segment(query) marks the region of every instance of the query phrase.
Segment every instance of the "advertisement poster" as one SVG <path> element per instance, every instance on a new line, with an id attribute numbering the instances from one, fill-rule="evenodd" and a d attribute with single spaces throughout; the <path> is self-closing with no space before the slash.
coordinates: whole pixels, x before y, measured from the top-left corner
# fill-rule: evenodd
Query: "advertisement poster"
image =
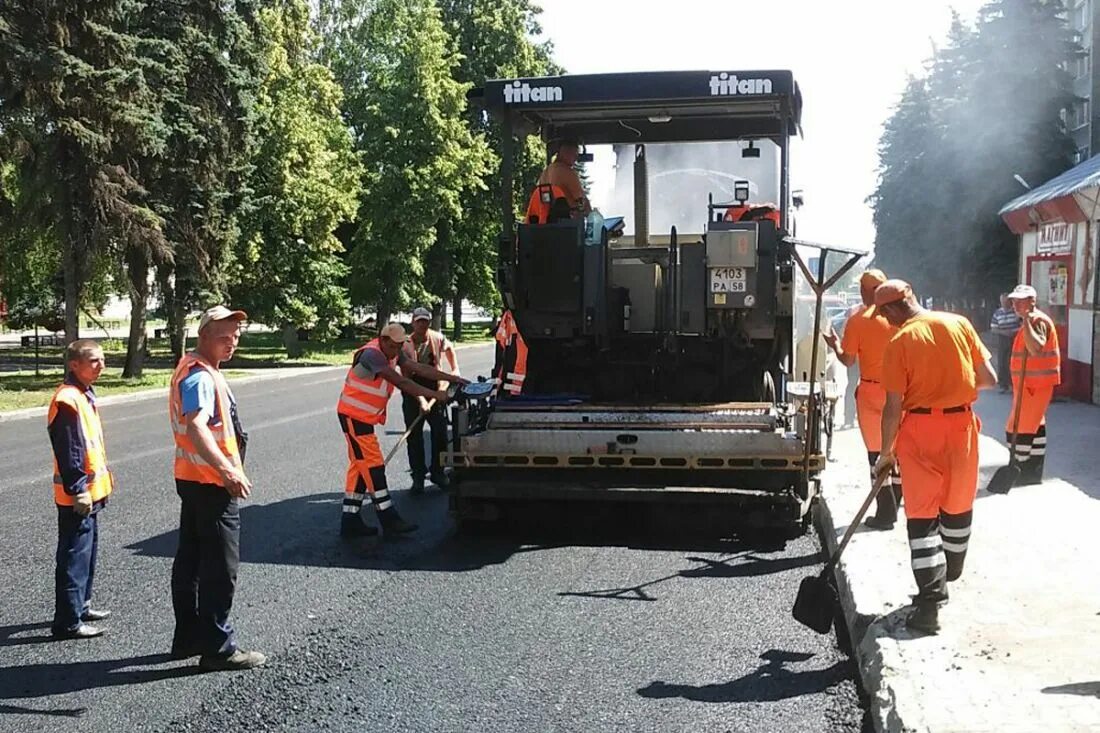
<path id="1" fill-rule="evenodd" d="M 1048 303 L 1051 306 L 1066 306 L 1068 303 L 1068 268 L 1062 263 L 1052 264 L 1049 270 L 1049 280 Z"/>

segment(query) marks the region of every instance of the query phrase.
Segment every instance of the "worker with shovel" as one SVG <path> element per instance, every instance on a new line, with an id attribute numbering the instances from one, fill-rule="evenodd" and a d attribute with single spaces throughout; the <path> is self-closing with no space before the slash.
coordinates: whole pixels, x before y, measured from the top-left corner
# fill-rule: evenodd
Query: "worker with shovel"
<path id="1" fill-rule="evenodd" d="M 977 493 L 979 420 L 971 409 L 979 389 L 996 386 L 996 375 L 988 352 L 971 323 L 960 315 L 925 310 L 918 303 L 909 284 L 900 280 L 888 280 L 876 289 L 874 302 L 880 313 L 899 330 L 884 349 L 883 382 L 887 394 L 882 421 L 882 451 L 874 469 L 876 477 L 890 471 L 898 460 L 905 468 L 904 495 L 912 567 L 918 591 L 914 601 L 915 608 L 906 621 L 907 628 L 933 634 L 939 630 L 938 607 L 948 599 L 947 582 L 960 578 L 970 536 L 973 504 Z"/>
<path id="2" fill-rule="evenodd" d="M 422 387 L 409 377 L 414 375 L 423 379 L 468 384 L 468 380 L 407 358 L 402 349 L 408 335 L 399 323 L 390 323 L 381 330 L 379 338 L 370 341 L 355 352 L 337 406 L 339 421 L 348 445 L 349 466 L 347 471 L 341 528 L 342 536 L 368 536 L 377 534 L 377 530 L 363 523 L 360 514 L 365 495 L 369 492 L 383 530 L 388 534 L 400 534 L 414 531 L 418 525 L 405 522 L 394 506 L 388 490 L 385 472 L 385 464 L 375 431 L 376 427 L 385 425 L 389 399 L 395 387 L 403 392 L 442 404 L 447 401 L 447 392 Z"/>
<path id="3" fill-rule="evenodd" d="M 882 412 L 886 399 L 886 392 L 882 384 L 882 364 L 886 345 L 897 330 L 874 306 L 875 289 L 888 279 L 879 269 L 869 269 L 860 276 L 860 292 L 864 305 L 854 312 L 847 321 L 841 341 L 833 330 L 824 335 L 824 340 L 846 367 L 850 367 L 858 361 L 859 381 L 855 396 L 859 427 L 866 448 L 870 467 L 874 466 L 879 458 L 882 442 L 881 428 Z M 886 488 L 877 494 L 875 515 L 866 520 L 866 526 L 876 530 L 888 530 L 894 527 L 901 498 L 901 477 L 896 462 Z"/>
<path id="4" fill-rule="evenodd" d="M 1013 393 L 1013 406 L 1006 425 L 1006 440 L 1015 447 L 1015 463 L 1021 469 L 1015 485 L 1041 484 L 1045 458 L 1047 437 L 1045 415 L 1052 398 L 1054 389 L 1060 382 L 1060 351 L 1058 335 L 1053 320 L 1036 307 L 1036 291 L 1031 285 L 1019 284 L 1007 297 L 1022 322 L 1012 345 L 1010 363 Z"/>

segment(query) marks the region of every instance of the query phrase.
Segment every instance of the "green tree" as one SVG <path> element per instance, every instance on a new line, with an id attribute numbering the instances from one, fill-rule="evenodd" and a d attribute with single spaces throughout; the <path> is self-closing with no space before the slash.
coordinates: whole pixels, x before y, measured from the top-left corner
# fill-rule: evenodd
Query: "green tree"
<path id="1" fill-rule="evenodd" d="M 996 302 L 996 294 L 1016 279 L 1016 240 L 998 218 L 997 211 L 1020 191 L 1012 176 L 1017 172 L 1033 180 L 1045 180 L 1068 168 L 1073 147 L 1060 115 L 1074 101 L 1063 63 L 1077 52 L 1066 26 L 1061 4 L 1039 0 L 996 0 L 983 8 L 974 29 L 955 16 L 946 43 L 935 51 L 924 77 L 911 78 L 880 140 L 879 183 L 871 199 L 876 227 L 876 260 L 891 274 L 911 280 L 921 294 L 934 297 L 940 303 L 969 313 Z"/>
<path id="2" fill-rule="evenodd" d="M 304 0 L 284 0 L 260 13 L 267 47 L 266 75 L 257 94 L 256 110 L 258 143 L 251 184 L 256 203 L 243 222 L 243 232 L 235 262 L 230 291 L 235 305 L 247 309 L 252 320 L 283 328 L 291 354 L 296 356 L 296 328 L 309 327 L 328 335 L 347 319 L 349 303 L 345 282 L 348 270 L 341 259 L 342 245 L 333 233 L 341 222 L 352 220 L 359 202 L 362 172 L 349 131 L 340 118 L 341 91 L 329 70 L 314 59 L 319 40 L 309 25 L 309 8 Z"/>
<path id="3" fill-rule="evenodd" d="M 135 0 L 10 0 L 0 5 L 0 57 L 6 62 L 0 80 L 0 145 L 25 195 L 20 213 L 42 223 L 57 240 L 64 279 L 66 339 L 73 340 L 79 336 L 79 313 L 89 272 L 94 270 L 95 261 L 117 237 L 156 239 L 161 236 L 159 219 L 144 202 L 135 161 L 138 156 L 156 154 L 163 146 L 164 131 L 158 101 L 144 76 L 143 41 L 135 32 L 135 22 L 141 7 Z"/>
<path id="4" fill-rule="evenodd" d="M 458 60 L 433 0 L 348 0 L 320 2 L 320 23 L 326 43 L 325 56 L 344 90 L 344 113 L 364 162 L 363 190 L 349 259 L 351 295 L 354 303 L 376 305 L 380 323 L 398 309 L 427 298 L 424 282 L 424 256 L 436 239 L 440 220 L 462 218 L 464 194 L 478 187 L 488 166 L 485 142 L 471 132 L 464 119 L 467 86 L 455 80 L 453 72 Z"/>
<path id="5" fill-rule="evenodd" d="M 466 111 L 466 121 L 471 131 L 487 140 L 492 153 L 481 184 L 463 192 L 463 213 L 445 229 L 451 236 L 437 243 L 437 259 L 451 264 L 432 286 L 432 292 L 440 298 L 450 298 L 453 304 L 453 322 L 456 339 L 462 330 L 461 303 L 467 299 L 482 307 L 499 308 L 499 297 L 495 281 L 500 231 L 500 193 L 499 170 L 503 144 L 501 126 L 474 106 Z M 541 30 L 537 20 L 542 8 L 530 0 L 440 0 L 444 22 L 459 51 L 459 62 L 454 71 L 455 79 L 473 86 L 481 86 L 489 79 L 557 75 L 562 71 L 552 60 L 552 45 L 535 41 Z M 513 200 L 519 217 L 535 180 L 545 163 L 545 150 L 536 136 L 518 140 L 515 147 Z"/>
<path id="6" fill-rule="evenodd" d="M 128 247 L 126 253 L 132 301 L 140 328 L 134 325 L 126 369 L 139 375 L 149 271 L 153 267 L 176 358 L 182 357 L 186 314 L 193 308 L 222 298 L 228 290 L 224 269 L 239 232 L 238 217 L 252 203 L 248 183 L 253 152 L 254 98 L 264 61 L 255 8 L 251 0 L 220 4 L 203 0 L 184 0 L 175 4 L 149 3 L 141 21 L 147 34 L 161 39 L 155 47 L 155 64 L 149 65 L 165 110 L 167 148 L 142 160 L 151 204 L 163 219 L 166 247 L 156 248 Z"/>

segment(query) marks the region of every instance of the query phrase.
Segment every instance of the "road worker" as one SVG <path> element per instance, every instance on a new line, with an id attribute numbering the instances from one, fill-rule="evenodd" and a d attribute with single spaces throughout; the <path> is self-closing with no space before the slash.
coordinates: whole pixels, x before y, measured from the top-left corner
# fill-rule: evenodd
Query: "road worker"
<path id="1" fill-rule="evenodd" d="M 1041 484 L 1046 452 L 1046 412 L 1052 398 L 1054 389 L 1060 382 L 1060 351 L 1058 335 L 1051 317 L 1036 308 L 1036 290 L 1031 286 L 1021 283 L 1007 296 L 1021 322 L 1013 342 L 1010 361 L 1013 396 L 1013 402 L 1006 426 L 1006 439 L 1011 446 L 1012 433 L 1016 433 L 1016 459 L 1021 471 L 1017 485 Z M 1014 424 L 1018 403 L 1019 407 L 1019 425 Z M 1022 361 L 1026 350 L 1027 356 L 1026 372 Z M 1020 384 L 1021 374 L 1023 378 L 1022 390 Z"/>
<path id="2" fill-rule="evenodd" d="M 113 476 L 108 467 L 102 427 L 93 386 L 106 366 L 101 347 L 94 340 L 82 339 L 71 342 L 66 349 L 67 376 L 55 392 L 50 404 L 47 417 L 48 431 L 54 455 L 53 489 L 58 521 L 55 579 L 55 610 L 51 628 L 53 636 L 60 639 L 91 638 L 103 635 L 104 629 L 85 623 L 106 619 L 111 612 L 92 608 L 91 601 L 98 546 L 98 517 L 113 489 Z"/>
<path id="3" fill-rule="evenodd" d="M 977 489 L 979 420 L 971 409 L 979 390 L 997 385 L 989 354 L 971 323 L 960 315 L 925 310 L 918 304 L 909 285 L 902 280 L 888 280 L 876 288 L 874 302 L 879 313 L 898 330 L 885 348 L 882 370 L 886 398 L 882 419 L 882 450 L 873 472 L 879 477 L 899 461 L 905 470 L 903 488 L 912 567 L 918 591 L 906 625 L 925 634 L 939 631 L 938 606 L 948 600 L 947 583 L 961 576 L 970 535 L 973 505 Z"/>
<path id="4" fill-rule="evenodd" d="M 825 334 L 825 340 L 842 364 L 849 368 L 858 362 L 859 380 L 855 395 L 858 423 L 871 467 L 877 462 L 881 450 L 882 438 L 881 432 L 882 412 L 886 399 L 886 392 L 882 384 L 882 360 L 887 343 L 897 331 L 874 306 L 875 289 L 888 279 L 879 269 L 869 269 L 860 276 L 860 293 L 864 304 L 848 318 L 841 341 L 831 329 Z M 896 462 L 888 485 L 876 497 L 876 514 L 865 521 L 868 527 L 878 530 L 888 530 L 894 527 L 901 498 L 901 478 Z"/>
<path id="5" fill-rule="evenodd" d="M 530 199 L 525 220 L 529 223 L 547 223 L 558 219 L 571 218 L 581 218 L 591 212 L 591 206 L 584 192 L 583 186 L 575 169 L 580 147 L 576 140 L 568 139 L 558 142 L 556 154 L 553 161 L 542 171 Z"/>
<path id="6" fill-rule="evenodd" d="M 349 463 L 347 470 L 341 527 L 342 536 L 367 536 L 377 534 L 377 530 L 362 521 L 361 510 L 365 494 L 369 492 L 383 530 L 388 534 L 399 534 L 414 531 L 418 525 L 405 522 L 399 514 L 389 494 L 385 471 L 385 463 L 375 430 L 386 423 L 388 401 L 395 387 L 407 394 L 432 400 L 441 405 L 447 401 L 447 392 L 422 386 L 409 377 L 464 384 L 469 383 L 460 377 L 417 362 L 407 357 L 403 349 L 407 336 L 403 326 L 397 323 L 390 323 L 381 330 L 380 336 L 355 351 L 337 406 L 338 417 L 347 442 Z"/>
<path id="7" fill-rule="evenodd" d="M 170 656 L 178 660 L 200 655 L 199 666 L 205 670 L 239 670 L 262 666 L 267 661 L 264 654 L 239 649 L 229 619 L 238 575 L 240 551 L 240 501 L 249 497 L 253 486 L 244 471 L 244 449 L 247 436 L 242 429 L 236 399 L 219 367 L 232 357 L 239 343 L 240 323 L 247 318 L 246 312 L 219 305 L 206 310 L 200 318 L 197 349 L 184 355 L 174 371 L 169 392 L 169 414 L 175 442 L 174 477 L 181 505 L 178 545 L 172 569 L 172 598 L 176 624 Z"/>
<path id="8" fill-rule="evenodd" d="M 447 437 L 447 424 L 445 406 L 442 402 L 431 403 L 427 397 L 403 393 L 402 407 L 406 430 L 412 429 L 407 442 L 408 455 L 412 477 L 412 493 L 424 492 L 425 476 L 430 473 L 431 481 L 442 489 L 447 488 L 447 481 L 441 462 L 441 454 L 446 447 Z M 457 376 L 460 372 L 454 346 L 443 334 L 430 328 L 431 312 L 426 308 L 421 307 L 414 310 L 412 318 L 412 333 L 403 346 L 403 352 L 406 359 L 414 363 L 437 368 L 445 367 L 448 372 Z M 422 415 L 426 415 L 424 421 L 429 425 L 431 437 L 431 460 L 429 466 L 425 467 L 425 450 L 422 425 L 412 430 L 414 422 Z M 444 383 L 438 380 L 428 380 L 411 374 L 411 379 L 422 387 L 432 390 L 444 389 Z"/>

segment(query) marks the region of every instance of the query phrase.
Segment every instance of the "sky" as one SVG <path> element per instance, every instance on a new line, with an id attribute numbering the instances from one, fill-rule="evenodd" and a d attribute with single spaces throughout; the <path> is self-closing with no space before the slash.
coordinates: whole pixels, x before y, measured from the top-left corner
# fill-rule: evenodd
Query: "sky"
<path id="1" fill-rule="evenodd" d="M 801 239 L 870 250 L 874 239 L 872 212 L 866 201 L 876 186 L 877 147 L 883 124 L 896 103 L 909 74 L 920 74 L 934 46 L 946 37 L 954 8 L 965 21 L 972 23 L 985 0 L 724 0 L 676 0 L 672 2 L 640 2 L 636 0 L 542 0 L 541 24 L 545 38 L 554 41 L 555 60 L 570 73 L 603 73 L 636 71 L 790 69 L 802 90 L 804 138 L 794 144 L 791 165 L 792 189 L 803 189 L 806 203 L 798 215 L 798 235 Z"/>

